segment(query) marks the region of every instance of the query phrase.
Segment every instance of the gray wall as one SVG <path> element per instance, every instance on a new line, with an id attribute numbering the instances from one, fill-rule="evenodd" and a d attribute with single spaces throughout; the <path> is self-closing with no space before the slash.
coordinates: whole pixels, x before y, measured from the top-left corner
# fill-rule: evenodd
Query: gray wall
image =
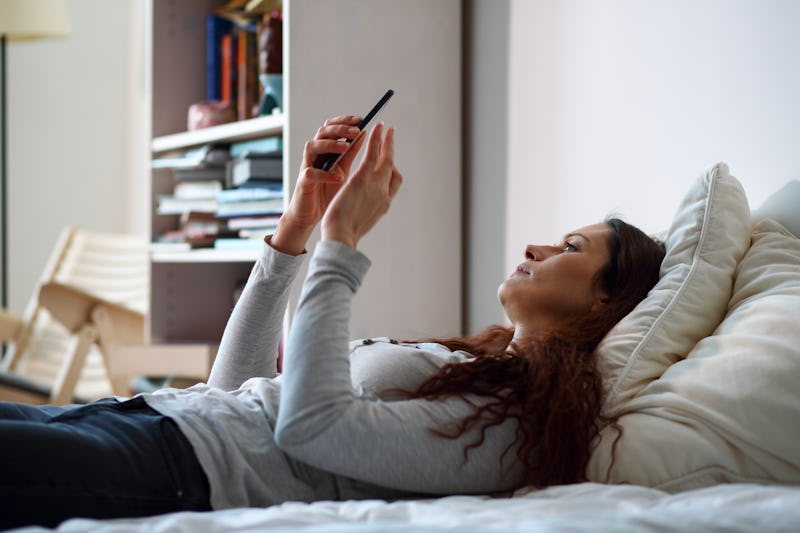
<path id="1" fill-rule="evenodd" d="M 496 296 L 496 289 L 504 277 L 507 172 L 508 118 L 508 68 L 510 4 L 508 0 L 465 0 L 464 15 L 464 129 L 464 258 L 464 333 L 473 333 L 491 324 L 503 323 L 505 316 Z"/>

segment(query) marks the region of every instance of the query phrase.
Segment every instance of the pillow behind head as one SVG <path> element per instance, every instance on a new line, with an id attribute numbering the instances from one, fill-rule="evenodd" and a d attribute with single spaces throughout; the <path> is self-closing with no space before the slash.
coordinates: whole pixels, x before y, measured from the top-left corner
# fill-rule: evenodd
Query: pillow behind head
<path id="1" fill-rule="evenodd" d="M 589 478 L 608 482 L 642 484 L 673 492 L 724 482 L 800 483 L 800 457 L 797 452 L 800 414 L 797 385 L 800 380 L 800 330 L 797 319 L 800 315 L 800 240 L 774 221 L 765 219 L 753 228 L 752 245 L 736 269 L 732 296 L 727 313 L 714 334 L 699 341 L 685 359 L 671 366 L 660 378 L 649 383 L 626 407 L 626 413 L 617 420 L 622 429 L 612 467 L 599 459 L 607 457 L 618 433 L 612 425 L 605 428 L 600 440 L 603 451 L 595 454 L 589 468 Z"/>
<path id="2" fill-rule="evenodd" d="M 750 209 L 744 190 L 736 178 L 730 175 L 726 163 L 718 163 L 699 176 L 690 188 L 677 210 L 665 241 L 666 254 L 661 267 L 660 279 L 644 300 L 615 326 L 598 347 L 598 365 L 603 375 L 606 392 L 604 411 L 607 416 L 619 416 L 625 409 L 625 404 L 633 398 L 651 381 L 658 378 L 671 365 L 686 355 L 698 341 L 711 333 L 723 317 L 730 297 L 734 270 L 750 243 Z"/>

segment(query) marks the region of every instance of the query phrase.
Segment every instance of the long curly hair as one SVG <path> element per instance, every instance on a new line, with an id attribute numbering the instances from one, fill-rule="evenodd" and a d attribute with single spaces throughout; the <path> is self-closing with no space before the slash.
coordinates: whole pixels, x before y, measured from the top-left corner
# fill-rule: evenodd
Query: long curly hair
<path id="1" fill-rule="evenodd" d="M 470 361 L 446 365 L 423 382 L 410 396 L 417 398 L 435 399 L 443 396 L 477 394 L 488 399 L 457 425 L 453 432 L 432 427 L 432 432 L 444 438 L 456 438 L 473 429 L 479 429 L 477 438 L 463 449 L 465 461 L 470 449 L 481 445 L 489 428 L 500 424 L 510 418 L 517 421 L 516 436 L 505 451 L 516 450 L 516 458 L 525 468 L 524 484 L 539 487 L 583 481 L 592 443 L 602 423 L 603 381 L 597 366 L 596 347 L 611 328 L 643 299 L 658 280 L 660 266 L 665 254 L 664 245 L 635 227 L 616 218 L 604 221 L 614 230 L 608 233 L 610 260 L 596 275 L 595 281 L 608 295 L 608 303 L 600 308 L 573 319 L 563 327 L 535 338 L 513 339 L 513 328 L 495 325 L 467 338 L 428 339 L 454 350 L 463 350 L 474 356 Z"/>

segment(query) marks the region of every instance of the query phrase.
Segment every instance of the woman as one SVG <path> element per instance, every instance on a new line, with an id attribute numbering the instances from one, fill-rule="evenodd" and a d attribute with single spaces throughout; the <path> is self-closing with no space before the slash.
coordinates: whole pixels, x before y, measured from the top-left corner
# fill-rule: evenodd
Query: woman
<path id="1" fill-rule="evenodd" d="M 355 247 L 389 207 L 403 180 L 394 165 L 394 130 L 376 126 L 367 140 L 359 139 L 350 151 L 342 138 L 355 139 L 359 117 L 329 119 L 306 145 L 300 178 L 288 209 L 265 247 L 228 322 L 209 381 L 186 390 L 167 389 L 125 401 L 110 399 L 75 408 L 0 404 L 0 498 L 4 507 L 0 527 L 28 524 L 54 525 L 69 517 L 142 516 L 172 511 L 270 505 L 290 500 L 395 498 L 460 493 L 498 493 L 529 484 L 540 486 L 581 481 L 600 414 L 601 380 L 595 366 L 593 349 L 609 328 L 637 304 L 657 280 L 663 248 L 640 231 L 615 219 L 570 233 L 557 246 L 526 246 L 522 263 L 500 287 L 499 297 L 513 326 L 493 327 L 471 338 L 406 343 L 386 338 L 347 342 L 350 303 L 370 264 Z M 321 241 L 314 252 L 286 348 L 283 373 L 276 377 L 277 348 L 290 287 L 299 269 L 310 233 L 321 220 Z M 330 173 L 314 168 L 314 161 L 322 154 L 348 152 Z M 360 167 L 350 176 L 354 157 L 365 141 L 368 147 Z"/>

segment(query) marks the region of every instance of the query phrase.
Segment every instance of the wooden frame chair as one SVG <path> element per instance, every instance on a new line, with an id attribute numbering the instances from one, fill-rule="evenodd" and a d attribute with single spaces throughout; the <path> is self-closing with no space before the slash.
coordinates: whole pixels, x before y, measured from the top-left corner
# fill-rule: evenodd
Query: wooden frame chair
<path id="1" fill-rule="evenodd" d="M 149 294 L 148 246 L 145 239 L 127 234 L 101 233 L 70 227 L 63 232 L 22 318 L 0 310 L 0 340 L 10 344 L 0 370 L 0 400 L 42 404 L 81 403 L 112 394 L 127 396 L 131 394 L 131 381 L 137 376 L 190 376 L 189 383 L 207 378 L 214 355 L 212 348 L 186 345 L 152 346 L 145 344 L 145 316 Z"/>
<path id="2" fill-rule="evenodd" d="M 18 317 L 6 311 L 0 312 L 0 339 L 8 344 L 0 373 L 0 400 L 59 404 L 85 401 L 121 392 L 121 384 L 112 387 L 107 370 L 108 346 L 115 334 L 121 342 L 143 342 L 149 286 L 149 270 L 146 238 L 127 234 L 95 232 L 68 226 L 61 234 L 23 315 Z M 109 319 L 104 322 L 96 319 L 103 316 Z"/>

